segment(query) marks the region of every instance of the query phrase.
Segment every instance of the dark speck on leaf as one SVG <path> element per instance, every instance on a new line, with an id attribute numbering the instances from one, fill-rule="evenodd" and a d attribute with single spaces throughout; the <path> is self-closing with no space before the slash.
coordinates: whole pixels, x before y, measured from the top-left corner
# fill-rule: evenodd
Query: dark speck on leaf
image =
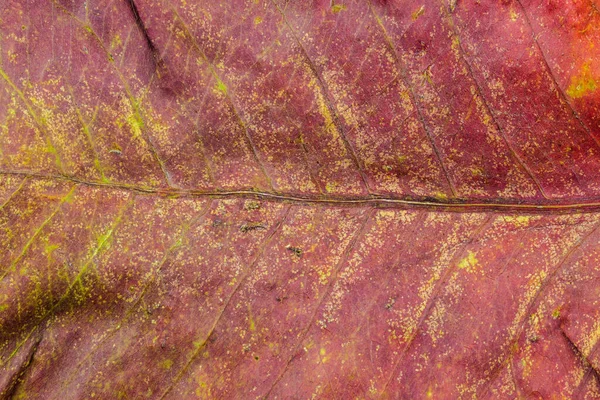
<path id="1" fill-rule="evenodd" d="M 532 337 L 531 335 L 528 339 L 531 343 L 535 343 L 538 342 L 539 338 L 538 336 L 534 335 Z"/>
<path id="2" fill-rule="evenodd" d="M 244 224 L 240 227 L 240 231 L 244 233 L 246 233 L 250 231 L 259 230 L 263 230 L 267 228 L 263 225 L 259 223 L 246 223 L 248 224 Z"/>
<path id="3" fill-rule="evenodd" d="M 299 258 L 302 256 L 303 252 L 301 248 L 296 247 L 289 245 L 285 248 L 289 251 L 292 252 L 295 256 Z"/>
<path id="4" fill-rule="evenodd" d="M 395 299 L 394 298 L 390 298 L 386 304 L 385 307 L 386 309 L 390 310 L 393 306 L 395 302 Z"/>

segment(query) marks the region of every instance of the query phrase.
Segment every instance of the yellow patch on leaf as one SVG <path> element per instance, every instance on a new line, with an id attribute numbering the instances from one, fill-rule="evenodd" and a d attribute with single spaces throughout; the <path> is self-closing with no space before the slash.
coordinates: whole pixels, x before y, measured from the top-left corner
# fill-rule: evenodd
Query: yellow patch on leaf
<path id="1" fill-rule="evenodd" d="M 458 263 L 458 267 L 467 271 L 471 273 L 475 272 L 476 268 L 478 265 L 478 260 L 474 252 L 468 251 L 468 255 L 464 258 Z"/>
<path id="2" fill-rule="evenodd" d="M 342 4 L 336 4 L 331 7 L 331 11 L 335 14 L 336 14 L 347 9 L 346 5 Z"/>
<path id="3" fill-rule="evenodd" d="M 411 16 L 412 20 L 417 20 L 420 16 L 424 14 L 425 10 L 425 6 L 423 5 L 413 12 Z"/>
<path id="4" fill-rule="evenodd" d="M 571 83 L 565 92 L 572 98 L 580 98 L 590 94 L 594 92 L 598 89 L 598 84 L 596 80 L 592 74 L 589 64 L 585 63 L 583 66 L 579 74 L 572 77 L 571 79 Z"/>

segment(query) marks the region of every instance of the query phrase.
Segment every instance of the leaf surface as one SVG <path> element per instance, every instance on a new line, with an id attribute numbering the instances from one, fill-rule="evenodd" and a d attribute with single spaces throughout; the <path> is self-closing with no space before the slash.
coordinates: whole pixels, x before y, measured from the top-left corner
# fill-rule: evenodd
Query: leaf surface
<path id="1" fill-rule="evenodd" d="M 0 394 L 1 398 L 554 398 L 598 398 L 600 391 L 598 280 L 600 275 L 600 6 L 594 0 L 571 2 L 526 0 L 508 1 L 244 1 L 88 0 L 5 1 L 0 8 Z"/>

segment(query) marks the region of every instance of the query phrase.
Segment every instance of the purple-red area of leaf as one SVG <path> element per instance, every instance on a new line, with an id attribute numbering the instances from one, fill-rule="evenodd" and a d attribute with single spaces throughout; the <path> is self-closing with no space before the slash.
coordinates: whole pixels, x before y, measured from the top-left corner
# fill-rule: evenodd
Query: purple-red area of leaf
<path id="1" fill-rule="evenodd" d="M 154 0 L 5 0 L 0 6 L 0 398 L 155 398 L 301 398 L 600 398 L 600 132 L 600 4 L 595 0 L 287 1 L 283 0 L 181 1 Z"/>

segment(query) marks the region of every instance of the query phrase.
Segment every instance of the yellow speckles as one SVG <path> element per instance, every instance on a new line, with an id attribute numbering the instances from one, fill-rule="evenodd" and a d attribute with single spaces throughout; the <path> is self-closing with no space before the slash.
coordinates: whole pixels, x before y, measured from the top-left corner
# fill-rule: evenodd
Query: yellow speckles
<path id="1" fill-rule="evenodd" d="M 411 99 L 410 94 L 408 90 L 403 90 L 405 91 L 400 92 L 399 97 L 400 95 L 400 103 L 403 109 L 408 113 L 412 113 L 414 110 L 414 106 Z"/>
<path id="2" fill-rule="evenodd" d="M 589 356 L 596 346 L 596 345 L 600 339 L 600 321 L 596 320 L 590 330 L 584 337 L 581 344 L 581 351 L 584 356 L 587 357 Z"/>
<path id="3" fill-rule="evenodd" d="M 368 391 L 372 396 L 376 396 L 378 394 L 378 390 L 377 390 L 375 381 L 374 380 L 370 380 L 370 385 Z M 354 379 L 354 377 L 351 378 Z"/>
<path id="4" fill-rule="evenodd" d="M 411 16 L 412 20 L 416 20 L 425 13 L 425 6 L 423 5 L 421 5 L 418 9 L 413 12 Z"/>
<path id="5" fill-rule="evenodd" d="M 576 75 L 571 77 L 571 83 L 565 92 L 572 98 L 580 98 L 590 94 L 594 92 L 598 89 L 598 84 L 595 78 L 594 78 L 590 69 L 590 65 L 586 63 L 583 66 L 580 72 Z"/>
<path id="6" fill-rule="evenodd" d="M 215 90 L 220 93 L 226 96 L 228 91 L 228 89 L 224 82 L 218 78 L 217 77 L 217 81 L 215 85 Z"/>
<path id="7" fill-rule="evenodd" d="M 584 28 L 578 31 L 580 34 L 584 34 L 590 30 L 590 29 L 594 27 L 593 23 L 588 23 Z M 591 42 L 590 47 L 593 48 L 594 46 L 593 42 L 592 44 Z"/>
<path id="8" fill-rule="evenodd" d="M 248 306 L 248 314 L 249 326 L 249 330 L 252 332 L 256 331 L 256 324 L 252 314 L 251 306 L 249 304 Z"/>
<path id="9" fill-rule="evenodd" d="M 5 311 L 8 307 L 8 305 L 6 304 L 1 304 L 0 307 L 0 312 Z"/>
<path id="10" fill-rule="evenodd" d="M 75 192 L 74 190 L 71 190 L 65 197 L 62 201 L 70 204 L 74 201 L 73 200 Z"/>
<path id="11" fill-rule="evenodd" d="M 255 211 L 260 209 L 261 207 L 261 203 L 257 201 L 253 200 L 249 200 L 244 203 L 244 210 L 249 211 Z"/>
<path id="12" fill-rule="evenodd" d="M 529 377 L 531 374 L 532 365 L 532 361 L 529 357 L 525 357 L 521 359 L 521 367 L 523 372 L 522 373 L 523 377 Z"/>
<path id="13" fill-rule="evenodd" d="M 109 229 L 106 233 L 99 235 L 96 239 L 97 244 L 95 249 L 99 249 L 103 247 L 109 247 L 112 240 L 113 229 Z"/>
<path id="14" fill-rule="evenodd" d="M 316 99 L 318 104 L 319 110 L 325 121 L 325 126 L 329 128 L 330 133 L 335 137 L 339 136 L 332 117 L 331 113 L 327 105 L 324 97 L 320 89 L 317 84 L 317 80 L 313 79 L 309 86 L 313 87 L 315 90 Z"/>
<path id="15" fill-rule="evenodd" d="M 427 326 L 427 332 L 431 340 L 435 345 L 438 341 L 445 336 L 446 332 L 443 328 L 447 311 L 447 307 L 437 301 L 433 306 L 430 314 L 425 323 Z M 415 333 L 416 325 L 411 331 L 411 335 Z"/>
<path id="16" fill-rule="evenodd" d="M 254 18 L 254 25 L 258 25 L 262 23 L 263 22 L 263 18 L 260 16 L 258 16 Z"/>
<path id="17" fill-rule="evenodd" d="M 46 144 L 45 151 L 47 153 L 55 155 L 57 154 L 56 148 L 54 146 L 51 142 L 47 142 Z"/>
<path id="18" fill-rule="evenodd" d="M 451 13 L 454 12 L 455 9 L 457 4 L 457 0 L 449 0 L 448 3 L 449 9 Z"/>
<path id="19" fill-rule="evenodd" d="M 324 348 L 320 348 L 319 353 L 320 358 L 322 363 L 326 363 L 327 362 L 329 358 L 326 354 L 326 349 Z"/>
<path id="20" fill-rule="evenodd" d="M 518 15 L 514 8 L 511 8 L 509 12 L 511 21 L 516 22 L 518 18 Z"/>
<path id="21" fill-rule="evenodd" d="M 520 298 L 517 312 L 511 325 L 507 330 L 510 335 L 515 335 L 519 327 L 526 317 L 530 304 L 536 297 L 543 283 L 549 274 L 545 271 L 539 271 L 531 276 L 530 276 L 525 293 Z"/>
<path id="22" fill-rule="evenodd" d="M 175 36 L 180 39 L 184 39 L 186 38 L 186 34 L 184 30 L 180 29 L 174 29 L 175 33 Z"/>
<path id="23" fill-rule="evenodd" d="M 117 47 L 122 45 L 122 41 L 120 35 L 118 34 L 112 38 L 110 45 L 110 48 L 113 49 Z"/>
<path id="24" fill-rule="evenodd" d="M 431 387 L 429 387 L 426 393 L 426 397 L 429 398 L 433 398 L 433 391 Z"/>
<path id="25" fill-rule="evenodd" d="M 317 272 L 319 280 L 319 283 L 322 285 L 327 285 L 330 272 L 328 271 L 319 269 Z"/>
<path id="26" fill-rule="evenodd" d="M 561 308 L 560 306 L 556 308 L 552 311 L 552 317 L 553 319 L 557 319 L 560 318 L 561 312 Z"/>
<path id="27" fill-rule="evenodd" d="M 460 46 L 460 42 L 459 38 L 455 35 L 450 39 L 452 40 L 451 47 L 454 51 L 458 52 Z"/>
<path id="28" fill-rule="evenodd" d="M 212 396 L 210 391 L 210 387 L 207 383 L 208 378 L 203 374 L 198 374 L 201 375 L 195 378 L 197 385 L 198 385 L 195 391 L 196 396 L 200 398 L 211 398 Z"/>
<path id="29" fill-rule="evenodd" d="M 477 177 L 482 176 L 484 172 L 482 168 L 480 167 L 472 167 L 471 169 L 470 167 L 471 174 L 473 177 Z"/>
<path id="30" fill-rule="evenodd" d="M 137 113 L 131 113 L 127 115 L 126 120 L 132 134 L 135 138 L 140 138 L 142 135 L 143 121 L 135 114 Z"/>
<path id="31" fill-rule="evenodd" d="M 515 227 L 520 228 L 526 227 L 530 225 L 532 218 L 533 217 L 525 215 L 522 215 L 518 216 L 504 216 L 503 219 L 506 222 L 513 224 Z"/>
<path id="32" fill-rule="evenodd" d="M 29 116 L 33 121 L 35 126 L 33 128 L 45 137 L 46 147 L 38 147 L 39 151 L 54 154 L 55 164 L 60 171 L 64 171 L 60 156 L 54 145 L 53 139 L 48 129 L 47 121 L 52 112 L 38 93 L 26 97 L 23 91 L 19 89 L 2 68 L 0 68 L 0 77 L 4 79 L 8 85 L 12 89 L 11 100 L 17 96 L 22 102 Z M 24 89 L 32 89 L 33 85 L 26 80 L 21 82 Z M 32 150 L 24 146 L 23 151 Z M 39 107 L 41 115 L 35 110 Z M 56 83 L 56 81 L 50 81 L 50 83 Z M 16 102 L 12 101 L 15 106 L 16 109 Z M 11 103 L 9 110 L 13 108 Z"/>
<path id="33" fill-rule="evenodd" d="M 328 193 L 335 192 L 337 191 L 338 186 L 337 184 L 332 182 L 327 182 L 325 188 Z"/>
<path id="34" fill-rule="evenodd" d="M 377 214 L 376 218 L 376 222 L 379 227 L 383 227 L 390 223 L 394 218 L 398 214 L 393 210 L 380 210 Z"/>
<path id="35" fill-rule="evenodd" d="M 16 117 L 16 109 L 13 107 L 11 107 L 6 111 L 7 119 L 9 118 L 11 119 Z"/>
<path id="36" fill-rule="evenodd" d="M 49 257 L 47 258 L 51 258 L 53 252 L 60 247 L 59 245 L 55 244 L 50 244 L 46 243 L 44 246 L 44 253 Z"/>
<path id="37" fill-rule="evenodd" d="M 424 79 L 431 85 L 433 85 L 433 75 L 431 71 L 431 65 L 424 70 L 423 75 Z"/>
<path id="38" fill-rule="evenodd" d="M 331 6 L 331 9 L 332 13 L 336 14 L 347 9 L 346 5 L 342 4 L 335 4 Z"/>
<path id="39" fill-rule="evenodd" d="M 483 101 L 481 97 L 478 93 L 476 87 L 472 85 L 470 88 L 470 91 L 472 95 L 474 100 L 482 122 L 488 129 L 488 133 L 490 134 L 495 131 L 492 123 L 492 119 L 490 114 L 487 110 Z"/>
<path id="40" fill-rule="evenodd" d="M 10 50 L 8 50 L 7 53 L 9 62 L 14 63 L 16 63 L 17 55 L 17 53 Z"/>
<path id="41" fill-rule="evenodd" d="M 434 193 L 434 197 L 438 200 L 443 201 L 447 200 L 448 197 L 447 196 L 445 193 L 439 191 Z"/>
<path id="42" fill-rule="evenodd" d="M 131 133 L 134 138 L 143 141 L 142 131 L 144 127 L 144 123 L 141 116 L 139 112 L 137 100 L 128 98 L 123 96 L 121 100 L 121 104 L 120 111 L 124 118 L 123 122 L 123 117 L 116 121 L 117 126 L 121 127 L 126 123 Z"/>
<path id="43" fill-rule="evenodd" d="M 478 265 L 478 260 L 476 257 L 475 253 L 469 250 L 467 256 L 462 259 L 458 264 L 459 268 L 471 273 L 475 272 Z"/>
<path id="44" fill-rule="evenodd" d="M 493 98 L 496 98 L 501 95 L 504 94 L 505 91 L 503 83 L 500 79 L 490 79 L 488 82 L 488 87 L 491 89 Z"/>
<path id="45" fill-rule="evenodd" d="M 160 363 L 160 368 L 167 370 L 171 369 L 172 365 L 173 365 L 173 361 L 170 359 L 166 359 Z"/>

